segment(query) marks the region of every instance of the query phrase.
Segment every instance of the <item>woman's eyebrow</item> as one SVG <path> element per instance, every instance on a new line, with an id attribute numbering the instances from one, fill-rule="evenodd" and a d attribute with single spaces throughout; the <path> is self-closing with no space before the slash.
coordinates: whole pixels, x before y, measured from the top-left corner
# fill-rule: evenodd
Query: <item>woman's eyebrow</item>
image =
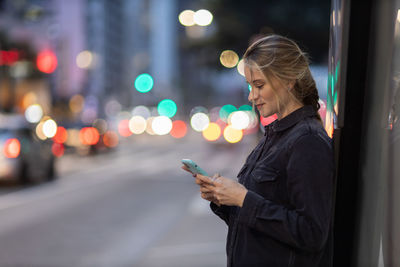
<path id="1" fill-rule="evenodd" d="M 253 83 L 260 82 L 264 82 L 264 80 L 260 79 L 256 79 L 258 80 L 253 80 Z"/>

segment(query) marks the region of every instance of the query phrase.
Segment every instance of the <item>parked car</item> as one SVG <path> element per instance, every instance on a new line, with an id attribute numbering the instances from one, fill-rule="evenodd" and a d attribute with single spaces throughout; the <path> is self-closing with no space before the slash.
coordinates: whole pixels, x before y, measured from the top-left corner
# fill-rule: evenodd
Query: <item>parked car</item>
<path id="1" fill-rule="evenodd" d="M 5 180 L 16 180 L 27 183 L 32 182 L 38 182 L 51 180 L 55 178 L 55 158 L 51 150 L 52 140 L 40 140 L 35 133 L 35 128 L 28 124 L 22 116 L 18 115 L 5 115 L 1 114 L 0 119 L 0 179 Z"/>

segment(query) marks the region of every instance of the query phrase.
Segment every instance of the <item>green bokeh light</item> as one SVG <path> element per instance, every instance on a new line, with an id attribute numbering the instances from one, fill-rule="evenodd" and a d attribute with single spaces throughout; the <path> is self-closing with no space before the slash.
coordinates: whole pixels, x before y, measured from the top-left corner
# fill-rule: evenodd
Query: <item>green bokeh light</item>
<path id="1" fill-rule="evenodd" d="M 227 121 L 227 120 L 229 116 L 232 112 L 237 111 L 236 107 L 232 105 L 228 104 L 229 105 L 225 105 L 222 107 L 221 108 L 219 112 L 220 117 L 223 121 Z"/>
<path id="2" fill-rule="evenodd" d="M 241 111 L 252 111 L 252 106 L 248 105 L 243 105 L 241 106 L 240 106 L 238 110 Z"/>
<path id="3" fill-rule="evenodd" d="M 136 79 L 134 85 L 137 91 L 141 92 L 142 93 L 146 93 L 150 91 L 153 87 L 154 83 L 152 76 L 146 73 L 139 75 Z"/>
<path id="4" fill-rule="evenodd" d="M 166 116 L 170 118 L 171 118 L 175 115 L 177 111 L 177 107 L 176 103 L 172 100 L 168 99 L 161 100 L 157 107 L 158 112 L 160 116 Z"/>
<path id="5" fill-rule="evenodd" d="M 252 88 L 250 84 L 248 84 L 248 89 L 250 92 Z"/>

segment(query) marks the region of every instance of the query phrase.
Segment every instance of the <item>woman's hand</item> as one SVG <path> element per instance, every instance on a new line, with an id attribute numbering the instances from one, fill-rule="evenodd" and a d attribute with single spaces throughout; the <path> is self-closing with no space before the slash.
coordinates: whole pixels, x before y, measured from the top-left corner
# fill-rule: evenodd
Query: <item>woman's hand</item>
<path id="1" fill-rule="evenodd" d="M 242 207 L 244 199 L 247 193 L 247 190 L 244 186 L 233 180 L 225 177 L 219 176 L 218 174 L 214 175 L 212 179 L 209 177 L 198 174 L 196 176 L 196 183 L 200 186 L 201 196 L 205 199 L 213 202 L 218 205 L 238 206 Z"/>
<path id="2" fill-rule="evenodd" d="M 219 176 L 213 182 L 214 187 L 213 194 L 215 199 L 221 204 L 231 206 L 237 206 L 242 207 L 246 195 L 248 190 L 241 184 L 231 179 L 225 177 Z"/>

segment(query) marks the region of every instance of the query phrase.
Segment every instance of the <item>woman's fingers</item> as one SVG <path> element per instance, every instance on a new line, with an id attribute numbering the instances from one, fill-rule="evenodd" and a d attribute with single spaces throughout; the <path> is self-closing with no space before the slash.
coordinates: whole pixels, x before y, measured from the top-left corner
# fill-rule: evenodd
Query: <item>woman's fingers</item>
<path id="1" fill-rule="evenodd" d="M 199 174 L 196 175 L 196 180 L 199 179 L 202 183 L 211 184 L 212 184 L 212 181 L 210 177 Z"/>
<path id="2" fill-rule="evenodd" d="M 180 167 L 182 168 L 182 169 L 188 172 L 193 175 L 193 173 L 188 169 L 190 168 L 188 168 L 184 165 Z"/>
<path id="3" fill-rule="evenodd" d="M 200 192 L 205 193 L 213 193 L 214 190 L 212 189 L 215 189 L 211 186 L 204 185 L 200 187 Z"/>

